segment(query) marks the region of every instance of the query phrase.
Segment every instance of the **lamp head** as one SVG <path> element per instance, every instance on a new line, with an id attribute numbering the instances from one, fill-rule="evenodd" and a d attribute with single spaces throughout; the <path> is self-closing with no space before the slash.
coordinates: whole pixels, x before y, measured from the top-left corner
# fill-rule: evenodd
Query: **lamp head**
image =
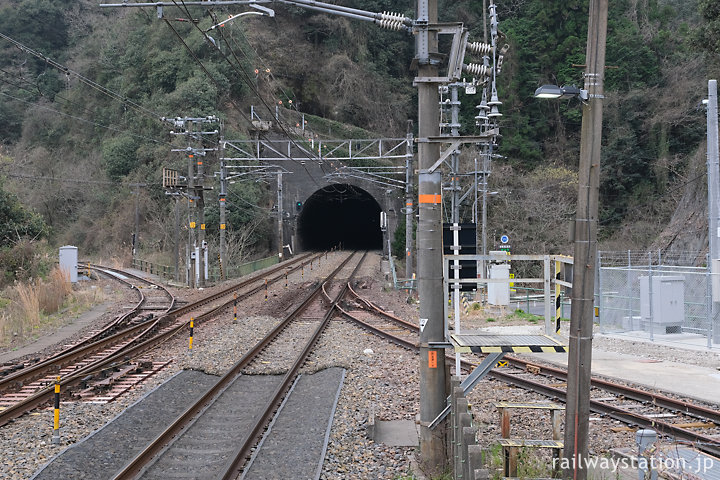
<path id="1" fill-rule="evenodd" d="M 556 99 L 561 98 L 567 98 L 578 97 L 583 100 L 588 100 L 588 92 L 575 86 L 562 86 L 562 87 L 555 85 L 544 85 L 536 89 L 534 96 L 536 98 Z"/>

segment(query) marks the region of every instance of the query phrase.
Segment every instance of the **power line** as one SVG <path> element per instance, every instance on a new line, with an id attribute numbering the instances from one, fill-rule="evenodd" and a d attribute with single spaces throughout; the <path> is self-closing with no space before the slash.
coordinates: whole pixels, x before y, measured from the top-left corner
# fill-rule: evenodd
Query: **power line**
<path id="1" fill-rule="evenodd" d="M 56 113 L 73 119 L 84 123 L 103 128 L 120 133 L 124 133 L 129 135 L 135 137 L 159 144 L 172 146 L 172 144 L 134 133 L 98 123 L 87 119 L 69 114 L 35 102 L 28 101 L 11 95 L 4 92 L 0 92 L 0 95 L 2 95 L 17 101 Z"/>
<path id="2" fill-rule="evenodd" d="M 84 180 L 72 178 L 41 176 L 22 174 L 7 173 L 6 177 L 31 180 L 38 180 L 54 182 L 101 185 L 114 186 L 119 186 L 135 187 L 139 186 L 143 187 L 152 186 L 161 186 L 160 183 L 115 182 L 111 181 L 93 180 Z"/>
<path id="3" fill-rule="evenodd" d="M 244 70 L 239 60 L 222 32 L 219 30 L 219 34 L 232 54 L 239 66 L 235 66 L 225 54 L 216 46 L 216 48 L 224 60 L 237 72 L 244 78 L 244 81 L 261 102 L 268 110 L 272 114 L 272 109 L 259 94 L 252 81 Z M 185 11 L 190 19 L 190 22 L 204 37 L 209 38 L 206 32 L 201 29 L 186 6 L 184 0 L 180 0 Z M 164 18 L 165 22 L 172 28 L 175 33 L 195 59 L 215 84 L 216 82 L 207 71 L 200 60 L 190 51 L 188 46 L 171 25 L 168 20 Z M 282 123 L 278 121 L 278 125 L 288 139 L 296 148 L 301 148 L 290 133 Z M 300 165 L 306 172 L 316 186 L 320 187 L 314 176 L 310 174 L 303 162 L 292 159 L 295 163 Z M 231 101 L 238 109 L 243 117 L 251 123 L 244 114 L 235 103 Z M 316 156 L 313 151 L 313 158 L 317 160 L 321 160 Z M 172 1 L 179 8 L 176 0 Z M 211 18 L 215 19 L 210 12 Z"/>
<path id="4" fill-rule="evenodd" d="M 78 78 L 81 82 L 116 100 L 120 101 L 141 113 L 160 120 L 165 117 L 146 108 L 145 108 L 124 96 L 105 87 L 76 72 L 54 60 L 36 51 L 16 40 L 0 32 L 0 37 L 13 44 L 22 51 L 30 54 L 42 60 L 46 63 L 61 71 L 67 75 L 73 75 Z"/>

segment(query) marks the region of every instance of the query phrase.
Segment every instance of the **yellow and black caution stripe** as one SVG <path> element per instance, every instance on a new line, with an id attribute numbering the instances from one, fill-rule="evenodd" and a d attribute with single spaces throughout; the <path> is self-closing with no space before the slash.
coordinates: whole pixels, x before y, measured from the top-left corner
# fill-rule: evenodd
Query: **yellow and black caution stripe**
<path id="1" fill-rule="evenodd" d="M 60 437 L 59 433 L 60 423 L 59 419 L 60 409 L 60 384 L 61 380 L 60 376 L 57 376 L 54 388 L 54 421 L 53 430 L 52 443 L 56 444 L 59 443 Z"/>
<path id="2" fill-rule="evenodd" d="M 557 282 L 561 279 L 562 269 L 562 265 L 560 261 L 555 261 L 555 305 L 556 309 L 555 318 L 555 331 L 557 334 L 560 330 L 561 324 L 561 313 L 562 309 L 561 300 L 561 285 Z"/>
<path id="3" fill-rule="evenodd" d="M 531 345 L 529 346 L 480 346 L 458 347 L 457 346 L 456 351 L 462 353 L 481 353 L 485 354 L 492 353 L 564 353 L 568 350 L 566 346 L 545 346 Z"/>
<path id="4" fill-rule="evenodd" d="M 193 343 L 194 327 L 194 318 L 190 318 L 190 326 L 189 345 L 189 350 L 192 354 Z"/>
<path id="5" fill-rule="evenodd" d="M 535 334 L 511 334 L 501 335 L 471 332 L 467 333 L 455 333 L 450 335 L 455 347 L 455 351 L 459 353 L 562 353 L 567 352 L 567 345 L 563 339 L 543 334 L 539 335 Z"/>

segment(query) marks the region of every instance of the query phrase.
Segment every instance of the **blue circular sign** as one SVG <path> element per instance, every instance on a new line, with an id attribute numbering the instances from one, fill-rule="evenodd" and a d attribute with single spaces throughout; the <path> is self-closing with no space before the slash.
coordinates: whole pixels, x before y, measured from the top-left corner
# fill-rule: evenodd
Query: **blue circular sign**
<path id="1" fill-rule="evenodd" d="M 508 243 L 509 241 L 509 237 L 507 235 L 503 235 L 500 237 L 500 241 L 504 244 Z"/>

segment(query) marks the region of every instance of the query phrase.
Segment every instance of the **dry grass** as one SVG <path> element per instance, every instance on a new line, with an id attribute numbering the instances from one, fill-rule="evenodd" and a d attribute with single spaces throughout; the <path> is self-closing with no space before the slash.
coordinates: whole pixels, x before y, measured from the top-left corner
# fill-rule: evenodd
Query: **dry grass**
<path id="1" fill-rule="evenodd" d="M 56 268 L 48 275 L 47 279 L 26 283 L 18 283 L 14 286 L 6 289 L 4 302 L 0 303 L 0 345 L 8 345 L 15 340 L 22 340 L 30 336 L 47 324 L 56 323 L 48 317 L 58 312 L 74 297 L 72 285 L 67 274 L 61 270 Z M 86 304 L 87 300 L 85 298 L 81 303 Z"/>

